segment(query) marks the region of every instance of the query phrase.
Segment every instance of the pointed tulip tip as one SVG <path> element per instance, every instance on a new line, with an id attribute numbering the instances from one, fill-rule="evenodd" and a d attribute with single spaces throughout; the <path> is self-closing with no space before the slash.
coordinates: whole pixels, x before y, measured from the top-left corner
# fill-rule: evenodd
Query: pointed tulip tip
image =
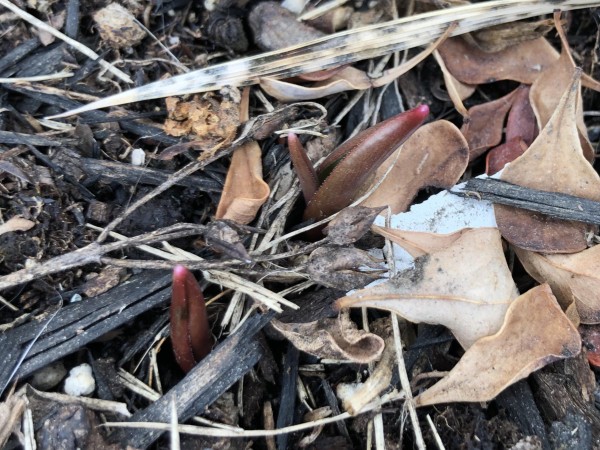
<path id="1" fill-rule="evenodd" d="M 429 106 L 425 104 L 423 104 L 416 107 L 414 111 L 419 113 L 425 117 L 428 115 L 429 115 L 430 111 Z"/>
<path id="2" fill-rule="evenodd" d="M 173 277 L 176 278 L 182 278 L 186 276 L 189 271 L 185 266 L 181 265 L 176 265 L 173 269 Z"/>

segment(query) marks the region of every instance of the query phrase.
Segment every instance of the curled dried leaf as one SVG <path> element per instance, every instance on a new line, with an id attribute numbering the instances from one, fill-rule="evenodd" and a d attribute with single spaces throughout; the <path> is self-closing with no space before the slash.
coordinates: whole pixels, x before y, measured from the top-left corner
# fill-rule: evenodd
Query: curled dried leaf
<path id="1" fill-rule="evenodd" d="M 427 253 L 416 259 L 414 267 L 398 273 L 386 282 L 360 290 L 338 300 L 335 304 L 336 308 L 357 307 L 370 307 L 392 311 L 412 322 L 420 323 L 441 324 L 450 329 L 464 348 L 468 348 L 481 337 L 493 334 L 501 327 L 506 310 L 518 293 L 504 257 L 500 236 L 496 229 L 482 228 L 459 231 L 449 236 L 440 236 L 429 233 L 409 233 L 393 241 L 402 246 L 407 242 Z M 396 236 L 403 233 L 399 230 L 395 230 Z"/>
<path id="2" fill-rule="evenodd" d="M 384 340 L 376 335 L 356 328 L 355 324 L 350 319 L 348 314 L 340 314 L 339 318 L 333 319 L 321 319 L 314 322 L 304 323 L 283 323 L 277 320 L 272 320 L 270 324 L 296 347 L 300 350 L 321 358 L 353 361 L 357 363 L 364 364 L 374 361 L 380 357 L 384 349 Z"/>
<path id="3" fill-rule="evenodd" d="M 502 328 L 494 335 L 482 338 L 466 351 L 461 359 L 448 375 L 415 399 L 418 406 L 452 402 L 482 402 L 491 400 L 510 385 L 526 377 L 532 372 L 554 361 L 575 356 L 581 351 L 581 341 L 577 330 L 561 310 L 548 285 L 544 284 L 531 290 L 514 300 L 507 312 Z"/>
<path id="4" fill-rule="evenodd" d="M 267 199 L 270 193 L 269 185 L 263 180 L 262 171 L 262 156 L 260 147 L 256 141 L 250 141 L 237 148 L 233 153 L 222 194 L 216 213 L 216 219 L 227 219 L 242 224 L 247 224 L 254 220 L 257 212 Z M 247 87 L 243 92 L 240 116 L 242 120 L 248 121 L 249 90 Z"/>

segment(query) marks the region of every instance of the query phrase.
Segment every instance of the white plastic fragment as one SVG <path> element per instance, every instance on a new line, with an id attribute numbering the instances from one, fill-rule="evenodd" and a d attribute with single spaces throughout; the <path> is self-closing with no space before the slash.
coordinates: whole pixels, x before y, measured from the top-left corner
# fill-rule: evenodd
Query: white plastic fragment
<path id="1" fill-rule="evenodd" d="M 380 215 L 375 220 L 374 224 L 401 230 L 427 232 L 443 234 L 449 234 L 464 228 L 470 228 L 497 227 L 492 202 L 480 200 L 475 196 L 468 198 L 458 196 L 446 191 L 444 191 L 430 197 L 422 203 L 414 205 L 406 212 L 391 215 L 389 225 L 386 225 L 385 217 Z M 393 247 L 396 270 L 403 270 L 413 266 L 413 258 L 400 245 L 394 244 Z M 465 183 L 461 183 L 450 189 L 454 192 L 464 191 Z M 488 178 L 483 175 L 476 178 Z M 500 172 L 492 178 L 499 177 Z"/>
<path id="2" fill-rule="evenodd" d="M 65 380 L 64 391 L 66 394 L 74 396 L 87 396 L 93 393 L 95 389 L 95 380 L 92 374 L 92 370 L 90 364 L 85 363 L 75 367 L 69 372 L 69 377 Z"/>
<path id="3" fill-rule="evenodd" d="M 130 156 L 131 158 L 131 164 L 134 166 L 143 166 L 145 162 L 145 153 L 142 149 L 138 148 L 134 148 L 136 149 L 133 149 Z"/>

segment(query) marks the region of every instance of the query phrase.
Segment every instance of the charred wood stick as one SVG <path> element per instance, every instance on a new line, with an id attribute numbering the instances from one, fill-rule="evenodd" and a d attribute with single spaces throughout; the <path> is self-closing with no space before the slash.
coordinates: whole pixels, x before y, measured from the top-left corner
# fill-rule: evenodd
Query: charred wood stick
<path id="1" fill-rule="evenodd" d="M 156 272 L 144 272 L 144 273 L 97 297 L 63 307 L 47 325 L 44 331 L 29 351 L 22 364 L 16 372 L 16 376 L 22 378 L 28 376 L 36 370 L 62 358 L 76 351 L 101 336 L 123 325 L 151 308 L 163 305 L 169 301 L 171 293 L 171 275 L 156 276 Z M 41 320 L 27 323 L 0 335 L 0 345 L 3 350 L 0 359 L 0 386 L 6 386 L 10 381 L 9 379 L 23 353 L 47 321 Z"/>
<path id="2" fill-rule="evenodd" d="M 124 184 L 129 184 L 133 185 L 138 183 L 150 185 L 159 185 L 167 181 L 172 172 L 163 170 L 145 167 L 139 167 L 128 164 L 89 158 L 81 158 L 79 162 L 83 170 L 88 176 L 99 175 L 102 179 L 114 181 Z M 197 176 L 191 175 L 177 182 L 176 185 L 196 188 L 205 192 L 222 192 L 223 185 L 215 180 L 203 175 Z"/>
<path id="3" fill-rule="evenodd" d="M 156 422 L 169 423 L 171 414 L 171 402 L 174 402 L 179 421 L 183 422 L 202 411 L 217 399 L 256 364 L 262 355 L 262 350 L 256 335 L 274 316 L 274 311 L 264 314 L 256 314 L 248 319 L 232 334 L 189 372 L 177 385 L 155 402 L 146 408 L 137 412 L 127 420 L 131 422 Z M 142 449 L 150 445 L 165 432 L 143 429 L 123 429 L 118 436 L 120 445 L 124 447 L 128 445 Z"/>
<path id="4" fill-rule="evenodd" d="M 462 192 L 453 192 L 454 194 L 465 197 L 472 197 L 474 192 L 482 199 L 497 203 L 542 213 L 557 219 L 582 222 L 592 224 L 600 224 L 600 203 L 590 200 L 562 193 L 537 190 L 505 182 L 500 180 L 487 178 L 489 179 L 472 179 L 468 181 Z"/>

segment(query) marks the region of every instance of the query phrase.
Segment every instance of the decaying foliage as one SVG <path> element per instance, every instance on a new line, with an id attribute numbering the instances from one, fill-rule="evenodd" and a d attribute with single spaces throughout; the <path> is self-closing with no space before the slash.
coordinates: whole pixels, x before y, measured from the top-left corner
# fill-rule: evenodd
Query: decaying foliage
<path id="1" fill-rule="evenodd" d="M 556 199 L 563 193 L 600 207 L 600 178 L 593 164 L 598 121 L 584 113 L 594 95 L 582 91 L 582 86 L 599 91 L 590 20 L 569 31 L 569 16 L 554 11 L 557 2 L 534 0 L 465 4 L 437 10 L 436 2 L 416 2 L 417 11 L 399 11 L 387 2 L 373 2 L 367 12 L 351 6 L 215 0 L 171 11 L 159 28 L 154 13 L 137 3 L 98 5 L 78 12 L 74 2 L 26 2 L 31 13 L 0 0 L 15 16 L 3 16 L 0 28 L 20 44 L 0 57 L 3 95 L 0 111 L 0 301 L 5 307 L 0 342 L 6 350 L 0 373 L 1 441 L 41 447 L 150 447 L 168 430 L 173 448 L 193 433 L 198 447 L 250 446 L 265 435 L 267 448 L 347 448 L 375 440 L 378 447 L 430 445 L 438 432 L 470 436 L 456 424 L 479 423 L 467 414 L 483 414 L 482 402 L 494 402 L 486 414 L 511 424 L 536 420 L 563 424 L 567 417 L 538 407 L 524 379 L 564 370 L 580 388 L 573 406 L 592 437 L 600 438 L 600 414 L 593 407 L 593 375 L 585 361 L 598 366 L 600 309 L 597 225 L 594 220 L 579 221 L 528 210 L 518 199 L 510 205 L 490 204 L 457 183 L 487 173 L 520 189 L 534 189 Z M 61 390 L 67 368 L 83 362 L 87 368 L 77 392 L 93 392 L 89 398 L 43 391 Z M 91 22 L 106 59 L 113 58 L 118 70 L 82 44 L 94 42 L 79 25 L 80 16 Z M 542 427 L 530 425 L 510 436 L 538 433 L 542 447 L 563 445 Z M 559 4 L 565 11 L 600 5 L 588 0 L 569 0 Z M 509 396 L 516 396 L 536 413 L 523 418 Z M 133 76 L 144 85 L 128 90 L 97 67 L 126 84 Z M 199 415 L 217 427 L 181 425 Z M 99 415 L 114 430 L 108 441 Z M 435 418 L 430 429 L 424 428 L 429 413 Z M 78 59 L 71 47 L 93 60 Z"/>

